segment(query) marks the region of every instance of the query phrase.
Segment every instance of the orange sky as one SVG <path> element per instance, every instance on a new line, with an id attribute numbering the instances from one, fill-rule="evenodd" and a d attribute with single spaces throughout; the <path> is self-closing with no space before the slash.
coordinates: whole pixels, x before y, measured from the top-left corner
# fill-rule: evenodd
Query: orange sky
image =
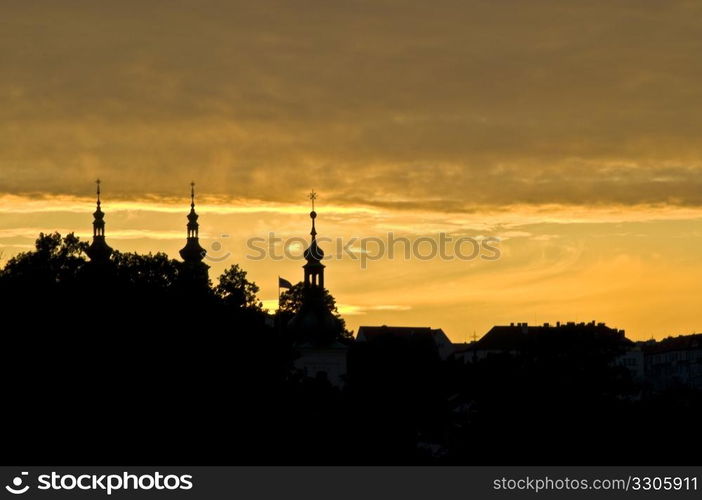
<path id="1" fill-rule="evenodd" d="M 326 280 L 351 326 L 380 323 L 443 327 L 455 341 L 483 333 L 494 323 L 599 320 L 623 329 L 634 339 L 699 331 L 702 201 L 700 124 L 702 120 L 702 4 L 686 0 L 605 2 L 371 1 L 225 1 L 23 2 L 4 2 L 0 34 L 0 249 L 4 259 L 30 246 L 38 231 L 57 230 L 88 236 L 94 178 L 103 178 L 108 241 L 118 250 L 166 251 L 174 257 L 183 243 L 188 182 L 198 182 L 203 242 L 210 252 L 215 241 L 232 257 L 212 267 L 213 278 L 226 265 L 239 262 L 262 288 L 261 299 L 275 301 L 277 275 L 299 280 L 299 261 L 247 260 L 245 239 L 274 232 L 284 236 L 308 236 L 307 193 L 312 187 L 319 192 L 319 235 L 348 238 L 392 234 L 414 238 L 439 235 L 500 237 L 502 254 L 498 261 L 374 260 L 363 271 L 354 259 L 330 260 Z"/>

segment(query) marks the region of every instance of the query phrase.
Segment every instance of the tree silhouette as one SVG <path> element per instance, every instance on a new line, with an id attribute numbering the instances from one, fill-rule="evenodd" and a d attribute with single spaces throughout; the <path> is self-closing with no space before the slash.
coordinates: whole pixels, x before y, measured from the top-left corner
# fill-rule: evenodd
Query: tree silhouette
<path id="1" fill-rule="evenodd" d="M 7 423 L 20 431 L 3 443 L 4 452 L 25 460 L 41 446 L 30 439 L 26 423 L 49 406 L 56 409 L 48 419 L 63 431 L 41 449 L 42 457 L 58 459 L 51 450 L 73 450 L 62 455 L 65 460 L 90 455 L 99 459 L 132 459 L 160 461 L 213 454 L 212 443 L 221 443 L 222 449 L 240 449 L 243 457 L 262 453 L 261 443 L 274 424 L 273 394 L 284 394 L 292 363 L 292 353 L 270 325 L 257 297 L 258 286 L 246 280 L 246 273 L 237 265 L 225 272 L 216 292 L 207 282 L 205 289 L 189 290 L 181 274 L 189 272 L 182 263 L 160 253 L 145 255 L 115 251 L 108 262 L 86 261 L 86 245 L 73 235 L 41 233 L 33 250 L 16 255 L 0 269 L 0 301 L 5 319 L 0 344 L 4 352 L 13 354 L 0 366 L 0 380 L 12 381 L 2 387 L 17 406 Z M 37 397 L 48 386 L 52 389 Z"/>
<path id="2" fill-rule="evenodd" d="M 299 282 L 291 288 L 282 293 L 280 297 L 280 315 L 284 322 L 290 319 L 301 310 L 305 299 L 305 288 L 304 283 Z M 346 327 L 345 320 L 341 317 L 336 304 L 336 300 L 326 288 L 321 291 L 321 295 L 322 305 L 331 312 L 338 324 L 339 331 L 342 338 L 350 338 L 352 334 Z"/>
<path id="3" fill-rule="evenodd" d="M 176 284 L 181 266 L 180 262 L 170 258 L 164 253 L 149 254 L 125 253 L 114 251 L 112 259 L 118 278 L 122 284 L 128 284 L 140 289 L 168 289 Z"/>
<path id="4" fill-rule="evenodd" d="M 259 291 L 259 287 L 253 282 L 246 280 L 247 273 L 237 264 L 231 266 L 220 275 L 219 279 L 219 283 L 215 289 L 215 293 L 227 306 L 239 309 L 247 309 L 251 310 L 262 311 L 262 303 L 256 295 Z"/>
<path id="5" fill-rule="evenodd" d="M 305 291 L 304 283 L 300 282 L 281 294 L 280 299 L 280 311 L 294 315 L 299 312 L 302 307 L 304 301 Z M 339 314 L 335 299 L 325 288 L 322 294 L 322 302 L 335 316 L 339 316 Z"/>
<path id="6" fill-rule="evenodd" d="M 8 286 L 12 284 L 16 290 L 33 288 L 35 292 L 42 293 L 55 288 L 76 281 L 79 269 L 86 263 L 83 257 L 87 244 L 81 241 L 71 232 L 63 238 L 57 232 L 50 234 L 41 233 L 35 242 L 35 251 L 23 252 L 9 259 L 4 267 L 0 272 L 0 277 Z"/>

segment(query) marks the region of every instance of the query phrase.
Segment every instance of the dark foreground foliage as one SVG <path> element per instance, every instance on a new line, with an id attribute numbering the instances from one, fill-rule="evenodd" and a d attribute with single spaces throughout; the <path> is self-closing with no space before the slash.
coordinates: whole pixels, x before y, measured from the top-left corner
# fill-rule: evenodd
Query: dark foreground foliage
<path id="1" fill-rule="evenodd" d="M 395 339 L 350 347 L 347 385 L 342 391 L 322 380 L 305 378 L 293 369 L 295 346 L 284 325 L 296 310 L 297 289 L 283 298 L 285 321 L 267 315 L 260 307 L 256 288 L 237 265 L 227 270 L 217 285 L 194 290 L 182 276 L 181 264 L 163 255 L 113 254 L 109 267 L 94 267 L 84 259 L 85 245 L 73 236 L 42 234 L 34 250 L 11 259 L 0 273 L 0 305 L 4 321 L 0 338 L 5 434 L 1 453 L 4 463 L 255 464 L 668 464 L 698 462 L 702 400 L 698 392 L 682 388 L 652 395 L 631 382 L 626 372 L 611 365 L 617 347 L 584 339 L 566 344 L 552 342 L 519 356 L 497 356 L 472 364 L 440 360 L 434 345 Z M 348 341 L 343 322 L 339 319 L 340 339 Z"/>

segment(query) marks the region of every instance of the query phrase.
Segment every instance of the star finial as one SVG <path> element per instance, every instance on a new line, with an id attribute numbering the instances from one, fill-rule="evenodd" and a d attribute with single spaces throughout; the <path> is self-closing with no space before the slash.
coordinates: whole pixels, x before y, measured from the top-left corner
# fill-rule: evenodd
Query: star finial
<path id="1" fill-rule="evenodd" d="M 311 201 L 312 205 L 312 211 L 314 211 L 315 207 L 315 201 L 317 198 L 317 194 L 313 189 L 308 196 Z"/>

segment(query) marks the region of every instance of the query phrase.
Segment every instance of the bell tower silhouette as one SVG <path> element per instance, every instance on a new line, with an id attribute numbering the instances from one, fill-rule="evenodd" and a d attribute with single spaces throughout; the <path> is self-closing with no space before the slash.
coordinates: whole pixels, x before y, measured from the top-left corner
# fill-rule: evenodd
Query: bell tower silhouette
<path id="1" fill-rule="evenodd" d="M 105 227 L 104 214 L 101 209 L 100 188 L 101 181 L 97 178 L 96 183 L 96 193 L 97 195 L 96 210 L 93 214 L 93 239 L 90 246 L 87 248 L 86 252 L 91 261 L 97 263 L 103 263 L 108 262 L 113 250 L 105 241 Z"/>
<path id="2" fill-rule="evenodd" d="M 199 243 L 199 230 L 198 215 L 195 211 L 195 204 L 194 200 L 195 196 L 194 189 L 195 183 L 191 181 L 191 209 L 187 217 L 188 221 L 187 226 L 187 236 L 186 245 L 179 252 L 181 257 L 186 263 L 195 264 L 202 262 L 206 254 L 206 250 L 201 247 Z"/>
<path id="3" fill-rule="evenodd" d="M 316 346 L 329 344 L 333 342 L 339 332 L 338 324 L 331 311 L 329 305 L 325 300 L 324 275 L 325 265 L 321 262 L 324 257 L 324 253 L 317 243 L 317 233 L 315 223 L 317 215 L 313 207 L 317 196 L 313 190 L 309 196 L 312 203 L 312 210 L 309 215 L 312 221 L 311 240 L 309 247 L 305 250 L 304 255 L 307 262 L 303 265 L 304 275 L 302 303 L 300 309 L 287 325 L 298 343 L 309 343 Z"/>
<path id="4" fill-rule="evenodd" d="M 317 233 L 315 225 L 317 214 L 315 210 L 315 202 L 317 195 L 313 190 L 309 196 L 312 205 L 312 209 L 310 213 L 310 217 L 312 222 L 310 246 L 305 250 L 304 255 L 307 262 L 303 267 L 304 271 L 304 284 L 305 288 L 317 287 L 323 289 L 324 287 L 324 273 L 325 265 L 320 262 L 324 257 L 324 251 L 318 246 L 316 237 Z"/>
<path id="5" fill-rule="evenodd" d="M 338 341 L 343 333 L 343 324 L 332 313 L 333 300 L 325 289 L 324 276 L 325 266 L 322 262 L 324 254 L 317 241 L 315 201 L 317 196 L 313 190 L 309 195 L 312 205 L 310 216 L 312 222 L 310 246 L 303 252 L 307 262 L 303 265 L 304 278 L 302 303 L 298 312 L 288 323 L 288 330 L 294 340 L 294 344 L 297 355 L 294 365 L 304 376 L 321 380 L 325 379 L 335 386 L 343 386 L 343 376 L 347 371 L 347 346 Z"/>
<path id="6" fill-rule="evenodd" d="M 191 181 L 191 198 L 190 211 L 187 216 L 188 223 L 186 228 L 187 234 L 187 238 L 185 246 L 181 249 L 179 253 L 183 261 L 180 281 L 184 288 L 192 290 L 203 291 L 207 290 L 209 282 L 208 272 L 209 266 L 202 262 L 206 255 L 206 250 L 200 246 L 199 239 L 199 230 L 198 215 L 195 210 L 195 193 L 194 191 L 195 183 Z"/>

